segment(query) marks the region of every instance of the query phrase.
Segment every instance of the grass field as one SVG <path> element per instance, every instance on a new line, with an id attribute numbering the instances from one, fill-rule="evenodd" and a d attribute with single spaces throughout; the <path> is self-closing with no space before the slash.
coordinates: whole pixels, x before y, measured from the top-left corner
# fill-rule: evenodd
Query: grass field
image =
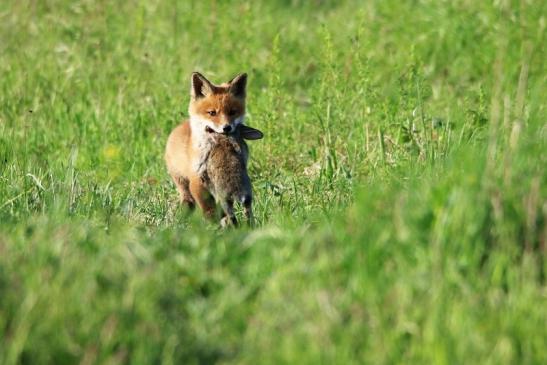
<path id="1" fill-rule="evenodd" d="M 539 0 L 459 1 L 217 1 L 2 1 L 0 5 L 0 364 L 547 364 L 546 203 L 547 3 Z M 214 82 L 225 82 L 239 72 L 248 71 L 248 124 L 265 131 L 265 139 L 251 143 L 250 174 L 254 184 L 257 227 L 223 230 L 178 207 L 176 191 L 164 167 L 163 151 L 168 132 L 187 116 L 190 72 L 200 71 Z"/>

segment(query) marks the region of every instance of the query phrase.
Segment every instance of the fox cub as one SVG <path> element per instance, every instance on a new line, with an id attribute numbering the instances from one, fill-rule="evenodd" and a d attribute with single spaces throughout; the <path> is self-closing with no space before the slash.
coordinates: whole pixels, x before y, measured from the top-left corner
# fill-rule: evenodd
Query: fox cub
<path id="1" fill-rule="evenodd" d="M 168 171 L 176 185 L 179 192 L 181 202 L 191 208 L 198 205 L 206 217 L 213 218 L 216 211 L 216 201 L 221 205 L 223 212 L 222 225 L 237 224 L 233 209 L 234 201 L 243 204 L 247 218 L 252 221 L 252 191 L 250 179 L 247 172 L 248 148 L 245 139 L 260 139 L 264 135 L 260 131 L 244 125 L 247 74 L 240 74 L 227 83 L 216 86 L 199 73 L 194 72 L 191 81 L 191 98 L 189 106 L 189 120 L 176 127 L 168 137 L 165 156 Z"/>

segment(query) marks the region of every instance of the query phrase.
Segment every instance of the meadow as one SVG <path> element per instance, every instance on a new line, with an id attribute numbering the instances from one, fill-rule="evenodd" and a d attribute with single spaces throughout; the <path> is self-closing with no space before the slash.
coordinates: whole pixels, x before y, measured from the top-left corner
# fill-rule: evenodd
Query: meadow
<path id="1" fill-rule="evenodd" d="M 539 0 L 510 1 L 356 0 L 199 1 L 5 0 L 0 3 L 0 364 L 547 364 L 546 199 L 547 2 Z M 218 84 L 241 72 L 249 73 L 247 123 L 264 131 L 265 139 L 251 142 L 250 176 L 253 180 L 257 226 L 223 230 L 178 206 L 176 190 L 165 169 L 163 153 L 168 132 L 187 117 L 191 71 L 199 71 Z"/>

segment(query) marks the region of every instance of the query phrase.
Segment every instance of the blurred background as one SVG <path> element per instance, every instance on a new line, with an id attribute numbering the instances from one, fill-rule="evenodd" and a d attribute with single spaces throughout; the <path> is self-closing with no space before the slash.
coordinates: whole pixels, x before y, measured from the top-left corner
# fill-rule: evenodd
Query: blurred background
<path id="1" fill-rule="evenodd" d="M 499 1 L 140 1 L 1 1 L 0 8 L 0 361 L 5 364 L 226 363 L 546 363 L 545 273 L 545 190 L 546 2 L 537 0 Z M 187 116 L 191 71 L 199 71 L 218 84 L 243 71 L 249 74 L 247 123 L 264 131 L 265 139 L 251 143 L 250 173 L 256 196 L 257 228 L 223 231 L 180 209 L 162 158 L 167 134 Z"/>

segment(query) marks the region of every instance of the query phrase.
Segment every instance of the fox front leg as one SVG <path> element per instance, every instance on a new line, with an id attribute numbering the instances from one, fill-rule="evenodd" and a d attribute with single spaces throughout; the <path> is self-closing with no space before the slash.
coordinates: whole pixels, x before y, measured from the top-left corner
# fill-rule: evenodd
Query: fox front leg
<path id="1" fill-rule="evenodd" d="M 203 185 L 200 178 L 190 179 L 189 189 L 192 196 L 197 204 L 203 212 L 204 216 L 208 219 L 213 219 L 215 214 L 216 209 L 216 205 L 211 195 L 208 191 Z"/>
<path id="2" fill-rule="evenodd" d="M 247 224 L 252 227 L 254 226 L 254 218 L 252 208 L 252 197 L 247 197 L 243 200 L 244 212 L 245 216 L 247 220 Z"/>

